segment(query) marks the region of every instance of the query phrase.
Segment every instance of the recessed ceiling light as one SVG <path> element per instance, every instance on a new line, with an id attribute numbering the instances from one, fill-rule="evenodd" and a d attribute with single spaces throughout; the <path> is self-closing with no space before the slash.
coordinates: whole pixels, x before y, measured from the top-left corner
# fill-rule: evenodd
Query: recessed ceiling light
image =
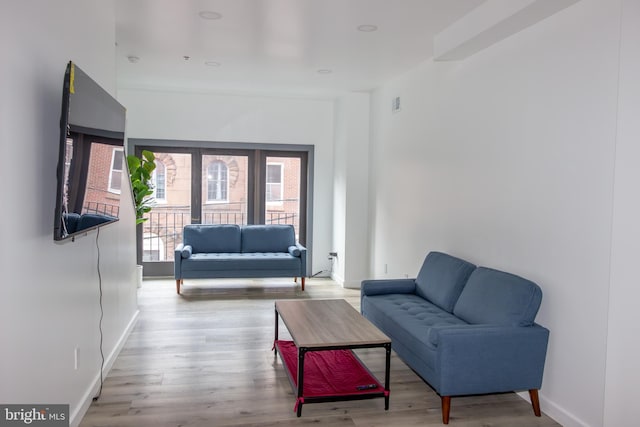
<path id="1" fill-rule="evenodd" d="M 377 30 L 379 28 L 375 25 L 367 24 L 362 24 L 364 25 L 359 25 L 357 28 L 358 31 L 365 32 L 373 32 Z"/>
<path id="2" fill-rule="evenodd" d="M 221 64 L 220 62 L 212 61 L 207 61 L 206 60 L 205 65 L 213 67 L 217 67 L 221 66 Z"/>
<path id="3" fill-rule="evenodd" d="M 201 11 L 197 14 L 203 19 L 212 20 L 217 20 L 222 18 L 222 14 L 212 11 Z"/>
<path id="4" fill-rule="evenodd" d="M 130 63 L 135 63 L 139 62 L 140 58 L 138 56 L 132 55 L 130 55 L 126 57 Z"/>
<path id="5" fill-rule="evenodd" d="M 332 73 L 332 70 L 330 69 L 318 69 L 317 72 L 319 74 L 328 74 Z"/>

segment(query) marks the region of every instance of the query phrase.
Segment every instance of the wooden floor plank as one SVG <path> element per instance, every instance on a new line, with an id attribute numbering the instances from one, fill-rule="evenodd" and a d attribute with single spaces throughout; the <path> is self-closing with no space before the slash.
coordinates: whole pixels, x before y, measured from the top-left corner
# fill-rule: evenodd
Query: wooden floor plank
<path id="1" fill-rule="evenodd" d="M 80 426 L 193 427 L 279 426 L 379 427 L 441 425 L 440 397 L 393 353 L 391 361 L 391 390 L 390 409 L 385 412 L 383 399 L 322 403 L 304 405 L 301 418 L 297 418 L 294 411 L 295 397 L 281 361 L 271 351 L 274 335 L 274 302 L 279 299 L 342 298 L 359 310 L 360 294 L 358 290 L 343 289 L 328 279 L 308 279 L 304 291 L 289 279 L 186 280 L 181 295 L 175 295 L 175 281 L 168 280 L 145 280 L 139 292 L 140 317 L 136 325 L 105 381 L 100 399 L 92 404 Z M 458 397 L 452 399 L 450 426 L 479 427 L 556 427 L 560 425 L 545 415 L 540 418 L 534 416 L 530 404 L 513 393 Z M 355 352 L 378 378 L 384 377 L 384 352 L 379 349 L 363 349 Z M 285 326 L 280 323 L 280 339 L 290 339 Z"/>

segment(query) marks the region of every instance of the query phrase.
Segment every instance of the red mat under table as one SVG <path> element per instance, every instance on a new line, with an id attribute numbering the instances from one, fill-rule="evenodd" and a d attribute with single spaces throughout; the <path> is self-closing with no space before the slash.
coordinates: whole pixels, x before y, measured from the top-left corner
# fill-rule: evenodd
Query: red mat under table
<path id="1" fill-rule="evenodd" d="M 388 392 L 385 392 L 384 387 L 363 365 L 351 350 L 324 350 L 306 352 L 304 361 L 303 396 L 296 403 L 296 410 L 299 403 L 312 402 L 339 400 L 362 399 L 386 396 Z M 298 386 L 298 349 L 292 341 L 277 340 L 274 345 L 280 354 L 294 388 L 296 391 Z"/>

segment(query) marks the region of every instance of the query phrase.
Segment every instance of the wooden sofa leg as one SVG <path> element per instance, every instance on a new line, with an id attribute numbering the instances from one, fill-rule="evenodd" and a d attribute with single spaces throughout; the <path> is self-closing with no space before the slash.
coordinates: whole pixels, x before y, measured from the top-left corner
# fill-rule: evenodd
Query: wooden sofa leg
<path id="1" fill-rule="evenodd" d="M 447 424 L 449 423 L 449 419 L 451 400 L 451 396 L 441 396 L 442 408 L 442 416 L 443 424 Z"/>
<path id="2" fill-rule="evenodd" d="M 535 416 L 540 417 L 541 415 L 540 405 L 539 401 L 538 390 L 536 389 L 529 389 L 529 394 L 531 402 Z"/>
<path id="3" fill-rule="evenodd" d="M 180 294 L 180 291 L 181 279 L 177 279 L 176 282 L 176 286 L 177 294 Z"/>
<path id="4" fill-rule="evenodd" d="M 301 277 L 301 290 L 304 291 L 305 287 L 305 277 Z"/>

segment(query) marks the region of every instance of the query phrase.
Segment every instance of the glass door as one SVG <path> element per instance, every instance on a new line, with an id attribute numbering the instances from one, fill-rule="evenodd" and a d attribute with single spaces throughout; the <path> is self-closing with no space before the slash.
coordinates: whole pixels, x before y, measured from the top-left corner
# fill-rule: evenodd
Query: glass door
<path id="1" fill-rule="evenodd" d="M 201 158 L 201 208 L 200 222 L 204 224 L 231 224 L 244 225 L 252 222 L 251 210 L 253 205 L 250 190 L 250 182 L 252 175 L 249 166 L 252 156 L 231 154 L 220 151 L 206 151 L 210 154 L 203 154 Z"/>
<path id="2" fill-rule="evenodd" d="M 138 227 L 138 262 L 144 265 L 144 276 L 173 276 L 174 248 L 182 242 L 184 226 L 190 224 L 290 224 L 294 227 L 297 239 L 301 244 L 306 245 L 307 190 L 308 160 L 307 152 L 225 148 L 136 146 L 136 152 L 139 156 L 143 148 L 154 152 L 156 167 L 152 179 L 155 201 L 154 208 L 145 216 L 149 219 Z"/>
<path id="3" fill-rule="evenodd" d="M 305 243 L 305 236 L 306 176 L 306 156 L 301 153 L 285 152 L 265 152 L 262 157 L 262 162 L 264 182 L 263 187 L 263 203 L 262 218 L 264 224 L 290 224 L 294 226 L 297 240 L 301 243 Z"/>
<path id="4" fill-rule="evenodd" d="M 156 168 L 152 177 L 152 183 L 154 191 L 155 204 L 152 210 L 144 216 L 149 219 L 142 224 L 139 240 L 138 250 L 146 276 L 173 275 L 174 248 L 182 241 L 183 226 L 191 223 L 192 153 L 163 151 L 154 149 Z"/>

